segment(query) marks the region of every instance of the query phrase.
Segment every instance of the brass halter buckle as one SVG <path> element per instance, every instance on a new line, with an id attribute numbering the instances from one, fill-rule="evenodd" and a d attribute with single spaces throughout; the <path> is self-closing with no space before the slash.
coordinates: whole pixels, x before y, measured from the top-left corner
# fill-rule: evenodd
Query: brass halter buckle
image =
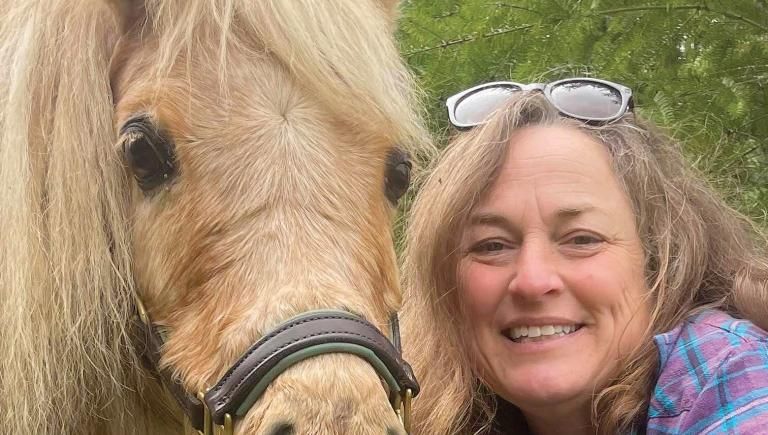
<path id="1" fill-rule="evenodd" d="M 409 387 L 395 397 L 394 403 L 392 405 L 407 434 L 411 434 L 411 409 L 413 396 L 413 392 Z"/>
<path id="2" fill-rule="evenodd" d="M 203 429 L 198 431 L 198 435 L 234 435 L 234 426 L 231 414 L 225 414 L 224 419 L 224 425 L 217 425 L 213 423 L 210 411 L 204 401 L 205 393 L 203 392 L 198 392 L 197 397 L 203 405 L 204 411 L 204 418 Z"/>

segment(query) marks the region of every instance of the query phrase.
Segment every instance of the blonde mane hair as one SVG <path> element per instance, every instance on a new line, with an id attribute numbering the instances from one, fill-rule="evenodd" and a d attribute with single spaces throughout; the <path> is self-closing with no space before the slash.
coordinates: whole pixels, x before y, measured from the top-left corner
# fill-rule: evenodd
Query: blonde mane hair
<path id="1" fill-rule="evenodd" d="M 298 83 L 337 116 L 359 127 L 358 135 L 396 142 L 416 156 L 430 143 L 420 121 L 414 87 L 390 38 L 371 35 L 391 35 L 395 4 L 390 1 L 371 2 L 345 1 L 148 0 L 144 2 L 121 0 L 13 0 L 0 4 L 0 204 L 0 399 L 0 425 L 6 433 L 52 434 L 165 433 L 180 422 L 166 405 L 155 403 L 155 382 L 144 373 L 133 338 L 135 284 L 129 208 L 131 180 L 114 148 L 118 137 L 110 73 L 118 62 L 114 51 L 128 33 L 154 33 L 160 43 L 152 78 L 168 76 L 179 60 L 214 46 L 222 83 L 228 78 L 225 63 L 229 49 L 263 49 L 253 56 L 275 56 Z M 377 309 L 397 310 L 400 294 L 384 294 Z M 196 65 L 187 63 L 187 72 L 193 75 Z"/>
<path id="2" fill-rule="evenodd" d="M 719 308 L 768 328 L 768 258 L 765 253 L 766 239 L 747 219 L 726 204 L 685 161 L 677 144 L 630 113 L 610 125 L 592 126 L 562 117 L 540 94 L 526 94 L 515 98 L 488 123 L 467 133 L 456 136 L 422 185 L 409 216 L 403 275 L 407 301 L 404 318 L 409 357 L 424 390 L 416 402 L 414 420 L 419 434 L 474 434 L 491 433 L 498 403 L 495 397 L 478 379 L 462 338 L 462 313 L 457 301 L 456 276 L 459 237 L 470 214 L 494 182 L 507 153 L 511 134 L 524 126 L 561 124 L 577 128 L 605 146 L 611 154 L 614 169 L 634 207 L 638 229 L 646 254 L 646 275 L 652 298 L 652 315 L 645 342 L 619 365 L 623 369 L 593 400 L 593 422 L 601 433 L 623 433 L 645 416 L 658 357 L 651 336 L 671 329 L 693 313 L 706 308 Z M 514 408 L 506 417 L 518 433 L 526 433 L 522 417 Z"/>

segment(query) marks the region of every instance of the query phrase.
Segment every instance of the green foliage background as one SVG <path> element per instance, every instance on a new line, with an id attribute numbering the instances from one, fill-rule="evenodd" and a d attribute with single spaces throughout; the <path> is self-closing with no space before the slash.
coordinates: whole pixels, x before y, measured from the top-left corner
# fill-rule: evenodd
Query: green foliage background
<path id="1" fill-rule="evenodd" d="M 430 127 L 441 147 L 450 133 L 443 106 L 446 96 L 485 81 L 510 79 L 521 82 L 547 81 L 574 76 L 592 76 L 622 83 L 634 89 L 637 112 L 665 127 L 669 133 L 684 143 L 687 155 L 735 205 L 763 225 L 767 223 L 768 195 L 768 0 L 683 1 L 571 0 L 406 0 L 402 3 L 399 36 L 402 52 L 426 92 Z"/>

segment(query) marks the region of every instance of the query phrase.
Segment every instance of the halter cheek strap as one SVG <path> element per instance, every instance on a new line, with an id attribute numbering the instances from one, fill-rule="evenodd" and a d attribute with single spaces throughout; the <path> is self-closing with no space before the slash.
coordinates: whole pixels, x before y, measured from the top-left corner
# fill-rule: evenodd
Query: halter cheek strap
<path id="1" fill-rule="evenodd" d="M 196 396 L 188 393 L 178 377 L 173 376 L 169 370 L 160 368 L 161 351 L 164 341 L 158 330 L 151 322 L 141 300 L 136 297 L 135 302 L 138 314 L 135 324 L 136 335 L 135 342 L 142 358 L 143 365 L 172 395 L 181 409 L 188 418 L 193 428 L 200 430 L 204 425 L 204 408 L 202 400 Z"/>
<path id="2" fill-rule="evenodd" d="M 365 320 L 349 312 L 332 310 L 305 312 L 281 324 L 250 347 L 214 386 L 207 391 L 196 396 L 187 393 L 179 381 L 157 369 L 163 340 L 150 322 L 143 307 L 139 304 L 139 314 L 145 337 L 145 357 L 150 368 L 159 375 L 160 380 L 172 393 L 196 430 L 211 434 L 213 425 L 221 425 L 230 430 L 233 424 L 232 420 L 243 417 L 261 396 L 271 382 L 292 365 L 314 356 L 330 353 L 347 353 L 356 355 L 368 361 L 388 387 L 390 402 L 402 420 L 407 432 L 410 425 L 410 399 L 418 394 L 419 387 L 411 368 L 401 357 L 399 330 L 396 313 L 390 320 L 394 345 L 374 326 Z"/>

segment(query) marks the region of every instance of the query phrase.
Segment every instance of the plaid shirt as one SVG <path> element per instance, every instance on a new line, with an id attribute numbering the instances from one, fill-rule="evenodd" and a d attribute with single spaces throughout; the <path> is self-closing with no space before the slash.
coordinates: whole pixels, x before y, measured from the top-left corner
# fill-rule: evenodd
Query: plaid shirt
<path id="1" fill-rule="evenodd" d="M 652 395 L 648 412 L 647 434 L 768 434 L 768 333 L 748 321 L 736 319 L 721 311 L 711 310 L 692 317 L 676 328 L 668 332 L 653 337 L 659 350 L 660 364 L 657 381 Z"/>

